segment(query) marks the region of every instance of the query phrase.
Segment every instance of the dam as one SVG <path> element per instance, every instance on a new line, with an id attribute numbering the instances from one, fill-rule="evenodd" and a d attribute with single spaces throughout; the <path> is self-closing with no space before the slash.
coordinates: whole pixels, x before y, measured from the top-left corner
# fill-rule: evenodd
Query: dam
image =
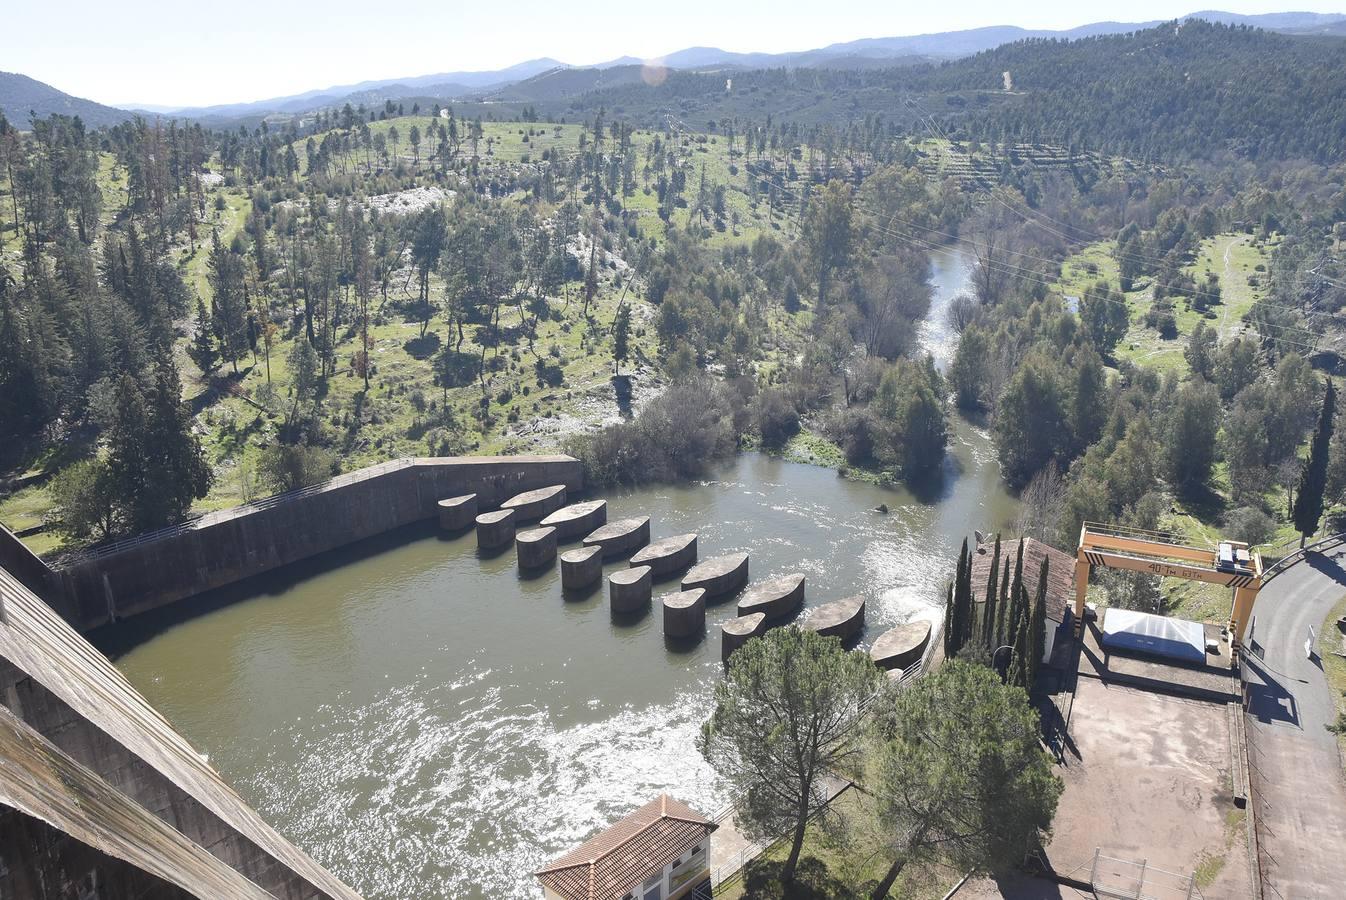
<path id="1" fill-rule="evenodd" d="M 722 671 L 719 626 L 737 616 L 740 587 L 701 600 L 676 638 L 666 638 L 664 597 L 680 591 L 684 560 L 653 576 L 653 602 L 642 614 L 614 616 L 604 576 L 564 590 L 559 570 L 578 553 L 603 576 L 628 569 L 627 551 L 648 545 L 657 560 L 694 534 L 698 561 L 751 556 L 750 585 L 798 573 L 809 585 L 797 622 L 831 630 L 844 624 L 861 653 L 892 626 L 938 619 L 943 583 L 959 540 L 974 528 L 1005 527 L 1013 516 L 987 433 L 953 418 L 945 470 L 922 495 L 838 478 L 834 471 L 745 453 L 693 484 L 587 495 L 566 458 L 538 459 L 531 474 L 512 460 L 472 460 L 468 478 L 458 460 L 415 460 L 352 473 L 309 493 L 212 515 L 201 525 L 123 549 L 119 561 L 93 556 L 55 574 L 33 571 L 23 559 L 0 561 L 48 588 L 56 606 L 111 657 L 147 716 L 173 723 L 160 739 L 212 775 L 184 789 L 254 844 L 285 864 L 328 896 L 493 898 L 536 896 L 531 873 L 539 864 L 656 794 L 670 792 L 707 810 L 729 800 L 693 745 Z M 514 496 L 559 484 L 567 485 L 566 503 L 600 503 L 617 539 L 631 541 L 606 560 L 603 545 L 584 551 L 579 527 L 558 538 L 560 561 L 520 569 L 514 543 L 483 554 L 474 530 L 441 531 L 437 523 L 461 524 Z M 936 317 L 967 273 L 953 264 L 936 272 Z M 537 518 L 552 516 L 558 493 L 535 496 Z M 214 866 L 198 883 L 225 883 L 234 876 Z M 472 504 L 439 505 L 471 492 Z"/>

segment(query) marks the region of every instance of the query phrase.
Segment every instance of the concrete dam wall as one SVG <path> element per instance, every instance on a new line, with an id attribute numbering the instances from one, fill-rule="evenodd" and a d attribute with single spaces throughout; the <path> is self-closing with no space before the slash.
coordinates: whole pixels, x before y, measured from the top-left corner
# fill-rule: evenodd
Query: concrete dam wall
<path id="1" fill-rule="evenodd" d="M 358 900 L 360 896 L 265 823 L 102 655 L 6 570 L 0 567 L 0 595 L 5 601 L 0 623 L 0 897 L 85 896 L 93 886 L 107 900 L 149 900 L 153 898 L 276 898 L 280 900 Z M 39 895 L 30 890 L 33 884 L 45 886 Z"/>
<path id="2" fill-rule="evenodd" d="M 195 521 L 91 551 L 47 576 L 47 590 L 40 592 L 77 629 L 83 631 L 174 603 L 212 589 L 419 521 L 437 517 L 439 499 L 475 492 L 483 509 L 493 508 L 515 494 L 552 485 L 564 485 L 571 493 L 584 487 L 580 463 L 569 456 L 543 456 L 421 458 L 397 460 L 349 473 L 317 486 L 201 517 Z M 39 580 L 40 573 L 30 573 L 24 581 Z"/>

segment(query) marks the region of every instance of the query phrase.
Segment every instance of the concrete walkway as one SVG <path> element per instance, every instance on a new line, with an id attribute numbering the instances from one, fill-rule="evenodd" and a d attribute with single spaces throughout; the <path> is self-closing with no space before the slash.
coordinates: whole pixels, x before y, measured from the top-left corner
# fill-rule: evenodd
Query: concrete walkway
<path id="1" fill-rule="evenodd" d="M 734 805 L 716 816 L 718 827 L 711 840 L 710 867 L 713 886 L 717 887 L 735 875 L 750 861 L 766 850 L 774 841 L 758 842 L 752 840 L 740 831 L 734 819 L 737 810 Z M 823 775 L 823 784 L 828 804 L 853 784 L 849 781 L 833 775 Z"/>
<path id="2" fill-rule="evenodd" d="M 1323 727 L 1336 719 L 1336 703 L 1317 658 L 1307 659 L 1304 648 L 1310 626 L 1316 629 L 1346 591 L 1346 547 L 1336 547 L 1292 566 L 1262 589 L 1254 610 L 1256 625 L 1250 653 L 1245 655 L 1249 762 L 1263 890 L 1267 898 L 1338 898 L 1346 884 L 1346 789 L 1336 737 Z"/>

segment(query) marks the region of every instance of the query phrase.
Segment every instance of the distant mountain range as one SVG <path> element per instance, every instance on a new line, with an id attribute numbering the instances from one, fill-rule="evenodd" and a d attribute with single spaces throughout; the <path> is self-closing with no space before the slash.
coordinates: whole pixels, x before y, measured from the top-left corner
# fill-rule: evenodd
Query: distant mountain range
<path id="1" fill-rule="evenodd" d="M 0 72 L 0 112 L 21 128 L 29 127 L 31 110 L 40 118 L 53 113 L 78 114 L 91 126 L 113 124 L 135 115 L 171 115 L 215 125 L 276 115 L 291 116 L 348 103 L 376 106 L 389 99 L 428 98 L 444 101 L 488 96 L 503 102 L 529 94 L 509 87 L 553 73 L 551 88 L 563 94 L 633 81 L 643 60 L 628 55 L 589 66 L 575 67 L 552 58 L 535 59 L 494 71 L 450 72 L 402 78 L 367 81 L 256 101 L 203 107 L 142 107 L 128 111 L 77 98 L 23 75 Z M 672 53 L 656 61 L 667 68 L 682 70 L 784 68 L 868 68 L 952 59 L 971 55 L 1027 38 L 1076 39 L 1129 32 L 1160 24 L 1152 21 L 1135 23 L 1099 22 L 1061 31 L 1024 29 L 1014 26 L 997 26 L 922 35 L 858 39 L 811 50 L 781 53 L 739 53 L 712 47 L 691 47 Z M 1224 24 L 1247 25 L 1290 34 L 1346 36 L 1346 15 L 1297 12 L 1245 15 L 1216 11 L 1203 11 L 1184 16 Z"/>

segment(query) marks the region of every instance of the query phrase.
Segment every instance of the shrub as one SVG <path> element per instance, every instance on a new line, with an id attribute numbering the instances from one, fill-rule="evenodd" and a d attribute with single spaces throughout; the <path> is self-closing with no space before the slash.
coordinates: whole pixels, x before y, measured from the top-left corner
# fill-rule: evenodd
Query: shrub
<path id="1" fill-rule="evenodd" d="M 1245 506 L 1232 510 L 1226 514 L 1222 522 L 1224 537 L 1234 540 L 1243 541 L 1252 546 L 1264 543 L 1270 539 L 1275 531 L 1275 523 L 1267 513 L 1257 507 Z"/>
<path id="2" fill-rule="evenodd" d="M 309 486 L 326 480 L 336 473 L 338 466 L 336 454 L 323 448 L 302 443 L 298 444 L 277 444 L 267 448 L 262 452 L 258 466 L 259 474 L 266 485 L 277 493 Z"/>
<path id="3" fill-rule="evenodd" d="M 798 412 L 785 391 L 779 388 L 769 388 L 757 396 L 753 411 L 753 424 L 765 447 L 777 448 L 783 445 L 799 431 L 800 423 Z"/>
<path id="4" fill-rule="evenodd" d="M 596 433 L 576 436 L 567 442 L 567 450 L 582 462 L 588 482 L 596 486 L 679 481 L 701 476 L 711 463 L 732 453 L 738 437 L 734 424 L 735 405 L 724 387 L 700 380 L 672 386 L 661 396 L 653 400 L 631 421 L 609 426 Z"/>

